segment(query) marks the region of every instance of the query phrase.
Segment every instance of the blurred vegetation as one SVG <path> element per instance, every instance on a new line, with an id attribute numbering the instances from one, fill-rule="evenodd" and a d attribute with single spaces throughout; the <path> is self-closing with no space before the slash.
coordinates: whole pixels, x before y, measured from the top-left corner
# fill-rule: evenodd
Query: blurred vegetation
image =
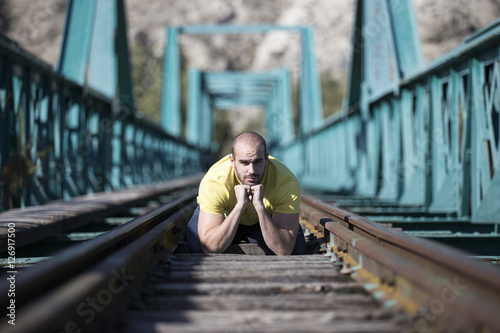
<path id="1" fill-rule="evenodd" d="M 163 66 L 161 57 L 157 57 L 153 52 L 152 47 L 144 36 L 139 35 L 136 40 L 135 44 L 131 50 L 131 66 L 133 85 L 133 92 L 137 110 L 143 113 L 144 116 L 155 122 L 160 122 L 160 110 Z"/>
<path id="2" fill-rule="evenodd" d="M 322 98 L 323 112 L 324 118 L 326 118 L 338 111 L 342 108 L 342 103 L 344 92 L 344 83 L 336 80 L 332 79 L 330 74 L 326 71 L 322 71 L 320 75 L 321 85 Z"/>
<path id="3" fill-rule="evenodd" d="M 241 132 L 248 131 L 252 131 L 260 133 L 264 133 L 264 127 L 263 116 L 264 118 L 263 110 L 255 109 L 235 110 L 215 109 L 215 128 L 214 139 L 219 145 L 218 149 L 214 154 L 214 162 L 231 152 L 231 146 L 232 140 L 241 130 L 235 130 L 231 123 L 238 115 L 238 113 L 245 112 L 252 112 L 252 118 L 242 127 Z"/>
<path id="4" fill-rule="evenodd" d="M 322 101 L 323 111 L 323 117 L 326 118 L 341 110 L 344 92 L 344 83 L 333 79 L 328 71 L 322 71 L 320 74 L 320 81 Z M 299 118 L 300 96 L 300 89 L 299 82 L 293 82 L 292 89 L 292 99 L 295 133 L 299 133 L 300 122 Z"/>
<path id="5" fill-rule="evenodd" d="M 215 154 L 214 158 L 214 162 L 229 153 L 231 149 L 231 142 L 234 135 L 232 130 L 231 121 L 231 116 L 230 112 L 226 110 L 216 109 L 215 112 L 215 120 L 214 139 L 219 145 L 218 150 Z"/>
<path id="6" fill-rule="evenodd" d="M 163 57 L 155 55 L 149 42 L 144 36 L 139 35 L 134 46 L 131 51 L 131 67 L 133 83 L 134 84 L 133 91 L 137 110 L 143 113 L 145 117 L 155 122 L 160 123 L 161 115 L 162 90 L 163 78 Z M 181 67 L 181 123 L 186 124 L 187 104 L 187 60 L 181 49 L 180 61 Z M 183 135 L 186 133 L 186 126 L 181 129 Z"/>

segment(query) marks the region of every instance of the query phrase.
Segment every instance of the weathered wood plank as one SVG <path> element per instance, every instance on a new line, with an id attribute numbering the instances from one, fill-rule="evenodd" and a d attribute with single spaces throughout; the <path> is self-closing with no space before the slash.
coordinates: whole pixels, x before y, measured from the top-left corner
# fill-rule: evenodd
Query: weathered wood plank
<path id="1" fill-rule="evenodd" d="M 271 256 L 251 255 L 238 255 L 222 253 L 220 254 L 176 254 L 171 258 L 178 262 L 198 262 L 229 261 L 234 262 L 245 261 L 270 262 L 268 261 L 285 262 L 323 262 L 330 263 L 330 258 L 326 256 L 316 254 L 308 255 L 279 256 L 269 255 Z"/>
<path id="2" fill-rule="evenodd" d="M 333 263 L 326 261 L 316 261 L 312 260 L 310 261 L 288 260 L 265 260 L 261 261 L 257 260 L 252 261 L 240 260 L 228 260 L 220 260 L 206 261 L 202 260 L 198 261 L 175 261 L 168 264 L 173 268 L 171 269 L 177 269 L 188 268 L 199 269 L 199 267 L 215 267 L 219 269 L 242 269 L 245 267 L 254 268 L 266 266 L 267 267 L 291 267 L 289 268 L 298 267 L 312 268 L 317 267 L 329 267 L 333 269 L 334 267 Z M 261 257 L 265 258 L 267 257 L 263 256 Z"/>
<path id="3" fill-rule="evenodd" d="M 216 295 L 239 294 L 262 294 L 267 295 L 281 293 L 325 293 L 330 292 L 349 293 L 364 292 L 363 286 L 359 283 L 355 282 L 314 282 L 310 283 L 292 282 L 288 283 L 272 282 L 261 283 L 260 281 L 251 283 L 207 283 L 203 282 L 199 283 L 163 283 L 152 286 L 152 289 L 155 294 L 162 295 L 191 295 L 195 294 L 206 295 L 214 294 Z"/>
<path id="4" fill-rule="evenodd" d="M 341 294 L 333 292 L 319 295 L 317 294 L 285 294 L 263 295 L 194 295 L 172 296 L 162 296 L 154 295 L 144 297 L 145 309 L 168 310 L 215 310 L 268 310 L 283 311 L 302 310 L 306 309 L 311 310 L 321 310 L 350 309 L 354 311 L 359 308 L 368 309 L 378 308 L 379 304 L 369 295 L 365 294 Z"/>
<path id="5" fill-rule="evenodd" d="M 291 323 L 285 322 L 271 323 L 254 323 L 250 322 L 234 325 L 229 325 L 225 323 L 169 323 L 140 320 L 130 321 L 125 328 L 119 332 L 126 333 L 149 332 L 162 333 L 213 333 L 234 332 L 275 333 L 302 333 L 306 332 L 311 333 L 323 333 L 327 332 L 336 333 L 393 333 L 410 332 L 407 327 L 391 321 L 381 320 L 337 320 L 334 322 L 322 323 L 317 320 L 318 315 L 303 322 Z"/>
<path id="6" fill-rule="evenodd" d="M 361 284 L 340 273 L 327 257 L 321 255 L 277 257 L 273 256 L 217 254 L 207 255 L 183 255 L 168 258 L 169 263 L 163 266 L 163 271 L 151 276 L 143 293 L 143 303 L 135 307 L 118 326 L 120 332 L 266 332 L 408 332 L 409 323 L 406 318 L 389 309 L 384 308 L 367 293 Z"/>
<path id="7" fill-rule="evenodd" d="M 234 310 L 222 311 L 213 310 L 211 311 L 198 311 L 194 310 L 182 311 L 161 311 L 157 310 L 133 311 L 129 318 L 131 319 L 146 320 L 158 322 L 196 322 L 202 324 L 220 323 L 232 326 L 248 323 L 250 322 L 255 324 L 284 323 L 292 325 L 304 322 L 314 322 L 320 324 L 333 323 L 344 320 L 358 321 L 365 320 L 381 320 L 389 318 L 392 314 L 387 309 L 359 309 L 355 311 L 339 309 L 335 310 L 325 309 L 322 311 L 311 311 L 306 309 L 299 311 L 290 311 L 258 310 L 238 311 Z"/>
<path id="8" fill-rule="evenodd" d="M 199 282 L 214 283 L 237 282 L 243 283 L 255 281 L 268 282 L 322 282 L 345 281 L 345 277 L 335 270 L 330 267 L 318 268 L 306 270 L 298 269 L 279 269 L 257 270 L 248 269 L 244 271 L 238 270 L 226 270 L 182 271 L 174 271 L 168 274 L 168 282 L 176 283 L 181 282 Z"/>

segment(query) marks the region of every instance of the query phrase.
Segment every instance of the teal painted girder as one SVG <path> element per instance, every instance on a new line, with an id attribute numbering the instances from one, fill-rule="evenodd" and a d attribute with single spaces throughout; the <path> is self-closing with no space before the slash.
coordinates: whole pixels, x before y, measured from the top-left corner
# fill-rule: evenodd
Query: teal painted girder
<path id="1" fill-rule="evenodd" d="M 397 91 L 399 83 L 417 74 L 425 69 L 418 30 L 411 0 L 394 1 L 380 0 L 358 0 L 352 39 L 353 48 L 350 71 L 343 107 L 347 108 L 359 104 L 364 104 L 393 90 Z"/>
<path id="2" fill-rule="evenodd" d="M 179 37 L 179 28 L 175 27 L 167 28 L 167 37 L 164 61 L 163 82 L 161 111 L 161 123 L 166 132 L 176 137 L 180 137 L 182 133 L 181 114 L 180 108 L 181 106 L 180 76 L 181 72 L 180 65 L 180 48 L 178 39 Z"/>
<path id="3" fill-rule="evenodd" d="M 265 127 L 270 146 L 283 143 L 285 139 L 289 141 L 293 139 L 293 113 L 291 107 L 290 77 L 288 72 L 284 69 L 267 72 L 201 72 L 196 69 L 190 69 L 189 74 L 188 135 L 190 142 L 202 145 L 204 142 L 208 143 L 212 137 L 213 127 L 212 110 L 216 108 L 221 109 L 236 109 L 251 106 L 260 106 L 266 110 Z M 199 97 L 203 95 L 203 101 Z M 203 147 L 208 149 L 208 145 Z"/>
<path id="4" fill-rule="evenodd" d="M 187 141 L 192 144 L 199 145 L 202 143 L 200 139 L 201 115 L 201 88 L 202 90 L 201 81 L 201 71 L 195 68 L 190 68 L 188 74 L 188 92 L 189 94 L 188 99 L 187 122 L 187 130 L 186 137 Z"/>
<path id="5" fill-rule="evenodd" d="M 61 52 L 58 64 L 58 70 L 70 79 L 81 85 L 86 83 L 87 64 L 89 59 L 91 40 L 92 39 L 95 11 L 97 1 L 93 0 L 85 1 L 74 1 L 70 0 L 67 4 L 66 9 L 66 18 L 62 42 L 62 48 L 63 52 Z"/>
<path id="6" fill-rule="evenodd" d="M 116 98 L 122 107 L 128 108 L 130 112 L 134 112 L 134 100 L 132 92 L 132 86 L 126 29 L 125 10 L 123 0 L 68 0 L 62 45 L 58 65 L 58 72 L 80 85 L 88 86 L 109 98 Z"/>
<path id="7" fill-rule="evenodd" d="M 101 91 L 95 90 L 86 74 L 89 70 L 88 63 L 92 53 L 90 31 L 94 31 L 97 17 L 106 18 L 86 1 L 68 1 L 67 17 L 59 66 L 57 71 L 6 37 L 0 36 L 0 165 L 2 184 L 0 188 L 0 211 L 12 208 L 43 204 L 51 200 L 70 198 L 77 195 L 117 189 L 132 185 L 156 182 L 202 171 L 202 153 L 200 149 L 168 134 L 158 125 L 136 116 L 132 106 L 130 73 L 128 69 L 128 60 L 123 1 L 116 0 L 114 7 L 116 19 L 107 20 L 115 24 L 104 25 L 114 31 L 116 51 L 113 55 L 116 77 L 113 98 L 109 98 Z M 114 71 L 108 71 L 100 75 L 109 75 Z"/>
<path id="8" fill-rule="evenodd" d="M 500 222 L 500 128 L 500 20 L 465 39 L 464 43 L 427 67 L 423 64 L 414 16 L 410 1 L 359 1 L 356 10 L 352 63 L 342 110 L 327 120 L 318 128 L 290 144 L 280 147 L 278 156 L 297 174 L 303 187 L 351 193 L 358 196 L 385 201 L 395 204 L 420 206 L 425 212 L 449 214 L 481 223 Z"/>
<path id="9" fill-rule="evenodd" d="M 300 92 L 300 127 L 302 134 L 306 134 L 313 129 L 318 127 L 323 119 L 323 115 L 321 94 L 319 78 L 319 74 L 317 70 L 314 48 L 313 27 L 303 27 L 301 30 L 301 50 L 302 54 L 301 69 Z"/>

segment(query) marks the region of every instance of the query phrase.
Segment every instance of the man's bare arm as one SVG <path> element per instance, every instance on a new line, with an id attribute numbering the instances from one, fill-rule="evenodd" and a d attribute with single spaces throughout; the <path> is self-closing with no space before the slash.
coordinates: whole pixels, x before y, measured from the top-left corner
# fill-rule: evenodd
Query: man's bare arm
<path id="1" fill-rule="evenodd" d="M 252 201 L 258 215 L 260 225 L 266 245 L 277 255 L 289 255 L 293 250 L 298 232 L 299 224 L 299 213 L 292 214 L 276 213 L 271 217 L 265 208 L 263 202 L 263 189 L 262 185 L 258 185 L 251 188 L 254 196 Z"/>
<path id="2" fill-rule="evenodd" d="M 238 208 L 236 205 L 233 210 L 225 219 L 223 214 L 211 214 L 200 211 L 198 227 L 198 231 L 202 248 L 205 253 L 219 253 L 225 251 L 231 243 L 237 231 L 240 216 L 244 209 Z"/>
<path id="3" fill-rule="evenodd" d="M 205 253 L 217 253 L 225 251 L 231 243 L 235 235 L 238 228 L 240 218 L 248 204 L 248 192 L 251 190 L 249 186 L 238 185 L 234 187 L 237 200 L 237 204 L 226 218 L 221 214 L 211 214 L 200 211 L 198 226 L 198 232 L 202 248 Z"/>

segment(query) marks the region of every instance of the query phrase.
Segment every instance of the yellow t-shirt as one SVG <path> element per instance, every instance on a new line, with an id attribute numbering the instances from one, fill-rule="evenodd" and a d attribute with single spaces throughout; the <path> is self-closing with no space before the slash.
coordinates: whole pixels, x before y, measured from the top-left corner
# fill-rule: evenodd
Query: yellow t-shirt
<path id="1" fill-rule="evenodd" d="M 241 184 L 236 176 L 229 157 L 231 155 L 227 155 L 212 166 L 202 180 L 199 189 L 199 194 L 197 200 L 201 210 L 206 213 L 228 215 L 232 210 L 236 204 L 236 199 L 234 190 L 234 186 Z M 280 161 L 273 157 L 269 156 L 263 179 L 261 183 L 264 188 L 264 204 L 266 209 L 271 216 L 275 212 L 291 214 L 298 212 L 301 198 L 301 191 L 299 182 L 292 172 Z M 249 203 L 242 215 L 240 219 L 240 224 L 247 225 L 252 225 L 258 222 L 258 216 L 251 202 Z"/>

